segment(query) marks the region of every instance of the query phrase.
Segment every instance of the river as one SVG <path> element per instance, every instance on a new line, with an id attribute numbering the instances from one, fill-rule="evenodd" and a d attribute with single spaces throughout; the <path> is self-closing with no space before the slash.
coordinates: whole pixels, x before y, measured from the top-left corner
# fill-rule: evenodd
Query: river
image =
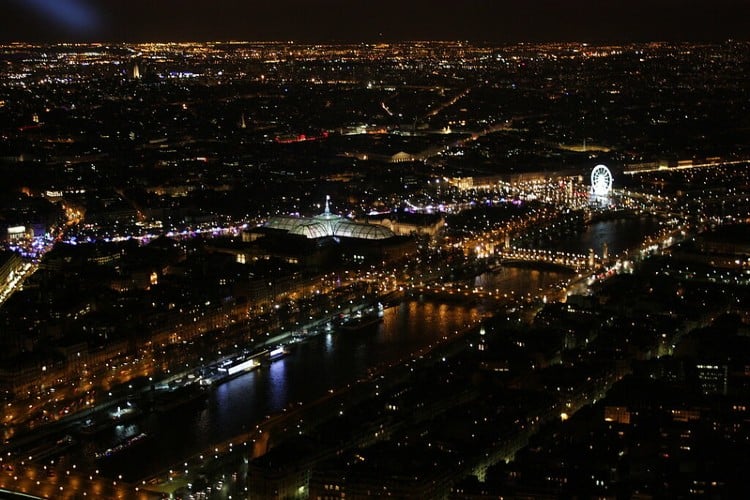
<path id="1" fill-rule="evenodd" d="M 535 247 L 550 250 L 556 250 L 581 254 L 588 254 L 589 249 L 593 249 L 595 253 L 601 255 L 604 244 L 608 246 L 610 256 L 616 255 L 641 243 L 645 237 L 656 234 L 661 227 L 657 218 L 653 217 L 641 217 L 639 218 L 627 218 L 602 221 L 587 225 L 582 232 L 556 235 L 548 240 L 543 240 Z"/>
<path id="2" fill-rule="evenodd" d="M 382 323 L 365 330 L 322 334 L 293 346 L 286 357 L 215 387 L 206 403 L 184 407 L 168 413 L 152 413 L 131 424 L 118 427 L 85 442 L 68 459 L 91 470 L 97 469 L 105 475 L 133 481 L 152 475 L 212 445 L 252 428 L 267 415 L 275 413 L 294 402 L 306 402 L 319 398 L 330 389 L 347 385 L 364 376 L 370 368 L 393 363 L 478 319 L 481 311 L 474 307 L 413 300 L 385 309 Z M 594 248 L 599 251 L 605 241 L 613 254 L 641 242 L 641 238 L 658 230 L 658 223 L 652 219 L 625 219 L 617 221 L 598 222 L 589 226 L 581 233 L 557 239 L 548 248 L 579 252 Z M 475 284 L 522 294 L 531 293 L 571 276 L 568 272 L 507 267 L 476 277 Z M 149 435 L 135 445 L 108 458 L 95 460 L 94 453 L 142 431 Z"/>

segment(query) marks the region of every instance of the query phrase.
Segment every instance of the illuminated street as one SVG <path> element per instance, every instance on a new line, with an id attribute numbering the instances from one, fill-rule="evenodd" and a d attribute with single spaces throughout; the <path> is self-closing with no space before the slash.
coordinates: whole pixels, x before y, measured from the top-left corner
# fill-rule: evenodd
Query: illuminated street
<path id="1" fill-rule="evenodd" d="M 377 29 L 377 36 L 351 42 L 253 41 L 169 42 L 155 31 L 145 41 L 99 42 L 87 36 L 79 43 L 0 40 L 0 169 L 5 180 L 0 186 L 0 493 L 59 499 L 369 498 L 373 496 L 444 499 L 574 497 L 745 498 L 740 471 L 748 450 L 750 313 L 748 44 L 740 39 L 711 42 L 530 42 L 412 41 Z M 104 26 L 97 5 L 73 1 L 13 6 L 18 17 L 38 15 L 65 31 Z M 443 12 L 435 5 L 405 13 L 382 7 L 393 25 Z M 169 32 L 160 3 L 120 30 L 137 32 L 142 18 Z M 245 23 L 268 17 L 270 7 L 225 7 Z M 484 5 L 450 10 L 455 18 L 499 8 Z M 137 1 L 114 9 L 105 22 L 118 23 L 121 12 L 135 12 Z M 333 7 L 304 7 L 310 21 Z M 351 26 L 369 26 L 378 16 L 364 16 Z"/>

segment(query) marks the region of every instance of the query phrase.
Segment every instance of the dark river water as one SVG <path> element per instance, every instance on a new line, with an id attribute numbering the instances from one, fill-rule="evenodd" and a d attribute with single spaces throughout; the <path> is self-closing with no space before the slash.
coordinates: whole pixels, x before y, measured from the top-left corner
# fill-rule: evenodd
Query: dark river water
<path id="1" fill-rule="evenodd" d="M 288 356 L 213 388 L 206 403 L 181 407 L 168 413 L 152 413 L 130 424 L 117 427 L 86 441 L 70 459 L 111 476 L 122 474 L 125 480 L 137 480 L 163 470 L 204 449 L 253 427 L 268 414 L 278 412 L 291 403 L 311 401 L 324 395 L 329 389 L 343 386 L 365 375 L 369 368 L 395 362 L 478 319 L 480 312 L 474 307 L 415 301 L 408 301 L 384 310 L 384 321 L 375 327 L 359 331 L 322 334 L 292 347 Z M 581 233 L 558 238 L 543 247 L 582 253 L 593 247 L 598 254 L 606 241 L 612 255 L 639 243 L 643 237 L 656 231 L 659 225 L 652 219 L 626 219 L 594 223 Z M 476 277 L 475 284 L 507 292 L 530 293 L 571 276 L 564 272 L 508 267 Z M 133 446 L 107 458 L 96 460 L 93 453 L 144 431 L 148 436 Z"/>
<path id="2" fill-rule="evenodd" d="M 657 233 L 660 228 L 658 219 L 651 217 L 620 219 L 597 222 L 586 226 L 582 232 L 559 235 L 556 235 L 533 246 L 537 248 L 587 254 L 589 249 L 593 249 L 595 253 L 601 255 L 603 245 L 607 244 L 611 256 L 638 245 L 645 237 Z"/>
<path id="3" fill-rule="evenodd" d="M 241 376 L 214 387 L 206 404 L 189 404 L 167 413 L 152 413 L 133 424 L 120 426 L 105 435 L 100 435 L 83 447 L 84 453 L 78 460 L 96 467 L 107 475 L 122 475 L 127 479 L 137 479 L 161 470 L 209 446 L 250 429 L 267 415 L 278 412 L 291 403 L 311 401 L 324 395 L 328 389 L 340 387 L 366 375 L 369 368 L 397 361 L 448 334 L 461 329 L 480 317 L 476 308 L 416 301 L 410 301 L 385 309 L 383 323 L 358 331 L 345 331 L 321 334 L 306 341 L 291 346 L 289 355 Z M 132 447 L 94 464 L 90 459 L 95 451 L 139 432 L 146 432 L 150 436 Z"/>

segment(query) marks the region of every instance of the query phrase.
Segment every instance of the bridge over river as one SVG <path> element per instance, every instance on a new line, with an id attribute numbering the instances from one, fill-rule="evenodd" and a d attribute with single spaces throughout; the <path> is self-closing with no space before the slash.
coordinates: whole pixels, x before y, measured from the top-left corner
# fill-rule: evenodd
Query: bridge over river
<path id="1" fill-rule="evenodd" d="M 603 261 L 602 257 L 597 255 L 592 252 L 588 255 L 571 252 L 547 249 L 517 248 L 503 249 L 499 254 L 500 262 L 508 264 L 511 263 L 540 263 L 568 269 L 578 272 L 591 270 L 601 265 Z"/>

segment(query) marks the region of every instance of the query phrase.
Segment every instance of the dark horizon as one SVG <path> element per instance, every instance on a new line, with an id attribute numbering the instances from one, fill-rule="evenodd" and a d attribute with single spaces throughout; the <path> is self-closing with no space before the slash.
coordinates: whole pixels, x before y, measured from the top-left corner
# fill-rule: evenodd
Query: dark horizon
<path id="1" fill-rule="evenodd" d="M 168 1 L 157 4 L 143 0 L 97 2 L 90 0 L 16 0 L 9 5 L 0 23 L 0 42 L 121 42 L 216 41 L 278 41 L 346 43 L 353 42 L 441 41 L 456 40 L 484 43 L 561 42 L 614 43 L 662 41 L 675 42 L 725 41 L 731 39 L 746 40 L 750 31 L 750 6 L 744 2 L 725 0 L 713 3 L 703 0 L 685 3 L 675 0 L 648 2 L 642 0 L 609 2 L 603 5 L 587 0 L 572 0 L 564 5 L 548 0 L 529 2 L 522 5 L 474 0 L 456 4 L 445 0 L 401 2 L 386 0 L 375 5 L 329 0 L 313 3 L 297 0 L 282 0 L 270 5 L 257 5 L 237 0 L 225 0 L 208 5 L 198 0 Z"/>

